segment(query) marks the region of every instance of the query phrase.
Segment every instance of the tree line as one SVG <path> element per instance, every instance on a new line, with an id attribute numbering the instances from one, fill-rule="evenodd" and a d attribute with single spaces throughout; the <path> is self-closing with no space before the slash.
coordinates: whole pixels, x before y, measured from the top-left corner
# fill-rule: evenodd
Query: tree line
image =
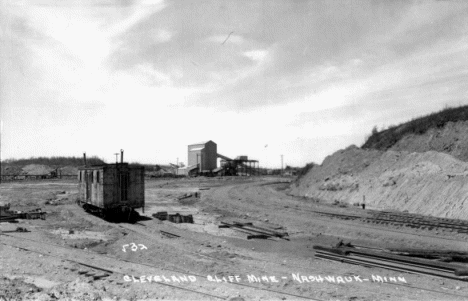
<path id="1" fill-rule="evenodd" d="M 84 161 L 82 157 L 75 157 L 55 156 L 53 157 L 35 157 L 16 159 L 7 159 L 1 162 L 7 164 L 11 166 L 21 166 L 33 164 L 41 165 L 56 166 L 84 166 Z M 105 162 L 101 159 L 95 156 L 87 158 L 87 165 L 95 165 L 104 164 Z"/>

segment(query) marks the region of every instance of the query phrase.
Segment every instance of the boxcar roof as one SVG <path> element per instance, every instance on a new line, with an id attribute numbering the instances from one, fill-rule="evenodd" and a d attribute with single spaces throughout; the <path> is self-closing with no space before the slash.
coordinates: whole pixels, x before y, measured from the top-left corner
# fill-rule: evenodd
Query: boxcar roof
<path id="1" fill-rule="evenodd" d="M 103 169 L 107 167 L 108 168 L 114 168 L 117 166 L 115 165 L 127 167 L 130 165 L 127 163 L 120 163 L 116 164 L 114 163 L 112 164 L 102 164 L 96 165 L 82 166 L 77 168 L 80 170 L 92 170 Z"/>

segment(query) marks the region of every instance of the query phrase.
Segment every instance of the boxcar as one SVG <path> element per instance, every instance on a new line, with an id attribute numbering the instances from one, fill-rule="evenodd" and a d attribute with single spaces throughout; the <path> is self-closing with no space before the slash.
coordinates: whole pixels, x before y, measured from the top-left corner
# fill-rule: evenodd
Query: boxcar
<path id="1" fill-rule="evenodd" d="M 140 166 L 133 166 L 126 163 L 118 163 L 114 164 L 107 164 L 101 165 L 80 167 L 78 175 L 79 187 L 79 195 L 78 204 L 83 207 L 86 211 L 111 220 L 124 218 L 129 220 L 135 217 L 136 213 L 134 209 L 141 208 L 144 210 L 145 201 L 144 196 L 144 167 Z"/>

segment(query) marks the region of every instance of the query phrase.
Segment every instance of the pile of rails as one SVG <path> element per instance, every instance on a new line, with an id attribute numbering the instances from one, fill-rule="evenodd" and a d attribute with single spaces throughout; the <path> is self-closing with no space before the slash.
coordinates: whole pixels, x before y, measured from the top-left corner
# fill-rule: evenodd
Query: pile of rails
<path id="1" fill-rule="evenodd" d="M 316 211 L 312 211 L 321 215 L 347 220 L 357 220 L 366 223 L 385 225 L 400 226 L 419 229 L 436 230 L 446 230 L 459 233 L 468 233 L 468 222 L 463 220 L 433 217 L 415 214 L 384 211 L 370 211 L 371 216 L 362 216 Z"/>
<path id="2" fill-rule="evenodd" d="M 281 232 L 253 225 L 252 223 L 245 223 L 235 222 L 231 223 L 221 222 L 221 225 L 217 226 L 220 228 L 229 228 L 248 234 L 247 239 L 252 239 L 257 238 L 261 239 L 278 238 L 282 239 L 289 240 L 287 237 L 289 233 Z"/>
<path id="3" fill-rule="evenodd" d="M 42 209 L 38 208 L 27 212 L 15 211 L 10 210 L 10 204 L 5 204 L 7 205 L 0 206 L 0 222 L 13 222 L 17 220 L 15 219 L 45 219 L 46 212 L 42 211 Z"/>
<path id="4" fill-rule="evenodd" d="M 400 248 L 398 249 L 388 249 L 388 251 L 394 254 L 412 257 L 416 257 L 430 259 L 434 259 L 439 261 L 448 262 L 468 262 L 468 252 L 447 251 L 439 250 L 417 249 L 410 249 L 412 248 L 404 249 Z"/>
<path id="5" fill-rule="evenodd" d="M 348 244 L 330 248 L 319 246 L 314 246 L 316 258 L 370 267 L 383 268 L 396 271 L 451 279 L 463 281 L 468 281 L 468 269 L 465 265 L 436 261 L 427 259 L 430 253 L 432 257 L 444 256 L 450 253 L 453 257 L 453 252 L 408 249 L 404 250 L 381 250 L 374 248 L 359 247 Z M 457 252 L 456 256 L 461 256 L 468 259 L 468 253 Z M 427 258 L 407 257 L 410 256 L 417 256 L 419 252 Z"/>

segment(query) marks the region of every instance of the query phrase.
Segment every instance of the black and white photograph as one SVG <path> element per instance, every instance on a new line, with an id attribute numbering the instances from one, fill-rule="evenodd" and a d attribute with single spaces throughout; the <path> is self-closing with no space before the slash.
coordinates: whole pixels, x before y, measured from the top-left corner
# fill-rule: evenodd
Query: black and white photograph
<path id="1" fill-rule="evenodd" d="M 210 300 L 243 301 L 294 300 L 333 301 L 468 300 L 468 1 L 455 0 L 0 0 L 0 301 L 85 301 Z"/>

